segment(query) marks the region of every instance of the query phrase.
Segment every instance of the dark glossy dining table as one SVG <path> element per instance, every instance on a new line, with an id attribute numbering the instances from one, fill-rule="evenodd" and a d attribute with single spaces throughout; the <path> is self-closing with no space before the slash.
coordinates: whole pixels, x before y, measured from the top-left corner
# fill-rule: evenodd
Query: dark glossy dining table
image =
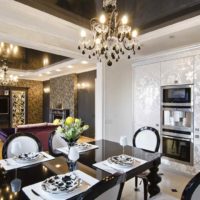
<path id="1" fill-rule="evenodd" d="M 93 144 L 98 145 L 98 149 L 91 150 L 80 154 L 80 157 L 77 164 L 78 169 L 101 181 L 111 176 L 122 176 L 121 180 L 124 182 L 147 170 L 151 171 L 148 176 L 149 184 L 149 192 L 151 197 L 159 193 L 160 190 L 158 183 L 162 180 L 158 173 L 161 160 L 161 154 L 152 152 L 145 151 L 141 149 L 128 146 L 125 147 L 125 154 L 147 161 L 146 162 L 123 174 L 117 173 L 113 175 L 109 173 L 97 168 L 93 166 L 93 164 L 107 159 L 112 156 L 122 154 L 122 147 L 118 143 L 105 140 L 98 140 L 100 141 L 90 142 Z M 21 191 L 17 193 L 13 193 L 10 187 L 10 183 L 16 176 L 17 171 L 17 178 L 22 179 L 22 188 L 29 185 L 42 181 L 49 177 L 53 176 L 57 174 L 63 174 L 69 171 L 65 155 L 54 158 L 56 159 L 39 164 L 20 169 L 8 171 L 4 171 L 1 167 L 0 172 L 0 199 L 3 200 L 15 199 L 16 200 L 23 200 L 30 199 Z"/>

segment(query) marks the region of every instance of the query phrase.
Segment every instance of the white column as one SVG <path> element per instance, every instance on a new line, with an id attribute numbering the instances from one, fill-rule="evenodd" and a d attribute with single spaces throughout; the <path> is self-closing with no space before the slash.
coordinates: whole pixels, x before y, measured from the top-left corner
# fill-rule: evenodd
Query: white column
<path id="1" fill-rule="evenodd" d="M 102 63 L 97 63 L 97 73 L 95 83 L 95 139 L 97 140 L 104 139 L 105 137 L 105 119 L 104 114 L 105 116 L 105 111 L 104 88 L 105 82 L 104 84 L 105 79 L 105 75 L 104 66 Z"/>

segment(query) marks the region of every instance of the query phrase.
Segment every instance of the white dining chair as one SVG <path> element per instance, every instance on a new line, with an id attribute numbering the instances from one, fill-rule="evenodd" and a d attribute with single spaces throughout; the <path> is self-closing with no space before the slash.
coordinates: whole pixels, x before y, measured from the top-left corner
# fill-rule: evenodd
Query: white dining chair
<path id="1" fill-rule="evenodd" d="M 3 159 L 9 158 L 20 155 L 22 153 L 38 152 L 42 151 L 42 146 L 40 141 L 37 137 L 30 133 L 16 133 L 8 137 L 8 138 L 3 145 L 2 154 Z"/>
<path id="2" fill-rule="evenodd" d="M 68 146 L 67 142 L 63 139 L 62 139 L 60 134 L 55 131 L 54 131 L 50 134 L 48 142 L 49 153 L 54 156 L 59 156 L 63 155 L 62 153 L 55 149 L 63 147 L 68 147 Z"/>
<path id="3" fill-rule="evenodd" d="M 143 151 L 158 152 L 160 145 L 160 138 L 159 133 L 155 128 L 146 126 L 141 128 L 136 131 L 133 137 L 133 146 L 145 150 Z M 148 173 L 146 172 L 140 174 L 135 177 L 135 191 L 138 191 L 138 178 L 140 178 L 143 180 L 144 190 L 144 200 L 147 200 L 148 196 L 148 177 L 147 179 Z"/>

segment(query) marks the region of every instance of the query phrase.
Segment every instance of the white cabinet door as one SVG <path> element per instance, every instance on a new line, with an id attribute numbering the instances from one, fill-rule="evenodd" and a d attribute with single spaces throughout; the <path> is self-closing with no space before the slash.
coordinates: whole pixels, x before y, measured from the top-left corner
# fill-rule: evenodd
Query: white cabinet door
<path id="1" fill-rule="evenodd" d="M 134 132 L 139 128 L 143 127 L 144 126 L 150 126 L 156 128 L 160 133 L 160 65 L 161 64 L 157 63 L 156 64 L 152 64 L 133 68 L 133 118 Z"/>
<path id="2" fill-rule="evenodd" d="M 184 58 L 173 60 L 162 62 L 161 63 L 161 85 L 167 85 L 186 84 L 193 84 L 193 71 L 194 61 L 193 57 L 186 57 Z"/>
<path id="3" fill-rule="evenodd" d="M 194 67 L 194 143 L 200 144 L 200 55 L 196 55 L 198 56 L 195 56 Z"/>

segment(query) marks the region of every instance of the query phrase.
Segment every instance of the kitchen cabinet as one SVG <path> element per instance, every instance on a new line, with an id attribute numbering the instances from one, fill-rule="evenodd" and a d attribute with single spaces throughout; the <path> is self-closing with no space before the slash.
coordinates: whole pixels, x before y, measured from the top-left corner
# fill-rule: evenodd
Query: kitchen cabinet
<path id="1" fill-rule="evenodd" d="M 196 55 L 194 59 L 194 143 L 196 143 L 200 144 L 200 55 Z"/>
<path id="2" fill-rule="evenodd" d="M 186 84 L 193 84 L 193 74 L 194 58 L 192 57 L 184 57 L 186 58 L 182 58 L 168 61 L 161 62 L 161 85 L 163 86 L 167 85 Z"/>
<path id="3" fill-rule="evenodd" d="M 133 128 L 134 132 L 138 129 L 144 126 L 150 126 L 156 128 L 160 133 L 160 63 L 155 63 L 157 64 L 151 64 L 137 67 L 133 67 Z"/>

